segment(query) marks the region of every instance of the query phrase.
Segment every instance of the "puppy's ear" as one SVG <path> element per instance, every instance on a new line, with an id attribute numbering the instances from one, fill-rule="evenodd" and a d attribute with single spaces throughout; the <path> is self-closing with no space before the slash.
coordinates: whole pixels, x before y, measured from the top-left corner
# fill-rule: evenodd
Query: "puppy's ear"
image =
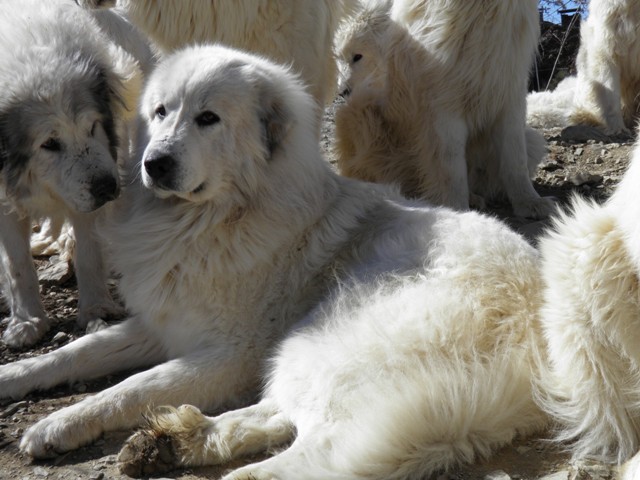
<path id="1" fill-rule="evenodd" d="M 285 138 L 292 125 L 292 121 L 291 114 L 281 91 L 271 84 L 265 83 L 261 86 L 260 99 L 260 121 L 262 125 L 263 133 L 263 140 L 265 144 L 270 159 L 281 143 Z"/>

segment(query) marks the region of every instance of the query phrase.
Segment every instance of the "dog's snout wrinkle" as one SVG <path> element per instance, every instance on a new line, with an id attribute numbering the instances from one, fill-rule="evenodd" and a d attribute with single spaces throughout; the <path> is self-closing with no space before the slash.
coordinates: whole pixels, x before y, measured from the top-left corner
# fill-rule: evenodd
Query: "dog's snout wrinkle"
<path id="1" fill-rule="evenodd" d="M 156 182 L 161 185 L 166 185 L 167 183 L 172 177 L 175 170 L 176 162 L 172 156 L 168 155 L 154 157 L 144 160 L 144 167 L 148 175 Z"/>

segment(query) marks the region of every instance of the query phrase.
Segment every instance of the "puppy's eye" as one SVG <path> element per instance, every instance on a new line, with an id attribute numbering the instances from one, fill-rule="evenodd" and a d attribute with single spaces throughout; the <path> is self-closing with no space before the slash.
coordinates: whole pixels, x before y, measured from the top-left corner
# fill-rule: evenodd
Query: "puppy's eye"
<path id="1" fill-rule="evenodd" d="M 352 59 L 352 62 L 355 63 L 357 62 L 363 58 L 362 54 L 355 54 Z"/>
<path id="2" fill-rule="evenodd" d="M 41 144 L 40 148 L 47 150 L 56 152 L 61 150 L 62 147 L 60 141 L 52 137 L 51 137 Z"/>
<path id="3" fill-rule="evenodd" d="M 212 125 L 220 121 L 220 117 L 213 112 L 209 111 L 204 111 L 195 118 L 196 123 L 200 126 L 207 126 Z"/>
<path id="4" fill-rule="evenodd" d="M 166 110 L 164 106 L 165 105 L 161 105 L 157 107 L 154 112 L 155 116 L 161 119 L 164 119 L 166 115 Z"/>

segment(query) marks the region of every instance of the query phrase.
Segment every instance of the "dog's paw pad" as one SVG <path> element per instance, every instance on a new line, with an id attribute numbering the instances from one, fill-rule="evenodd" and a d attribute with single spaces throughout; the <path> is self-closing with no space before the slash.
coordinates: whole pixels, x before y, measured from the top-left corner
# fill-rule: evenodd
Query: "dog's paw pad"
<path id="1" fill-rule="evenodd" d="M 166 473 L 177 467 L 177 460 L 170 437 L 162 435 L 159 436 L 148 430 L 142 430 L 137 432 L 128 439 L 119 454 L 117 460 L 119 469 L 122 473 L 131 477 L 137 478 Z"/>

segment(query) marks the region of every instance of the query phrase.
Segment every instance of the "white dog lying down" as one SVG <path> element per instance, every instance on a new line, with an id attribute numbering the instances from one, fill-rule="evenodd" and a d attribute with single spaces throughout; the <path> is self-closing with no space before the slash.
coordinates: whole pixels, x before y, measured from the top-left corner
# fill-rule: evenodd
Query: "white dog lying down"
<path id="1" fill-rule="evenodd" d="M 265 60 L 221 47 L 194 47 L 168 57 L 150 77 L 141 104 L 142 135 L 137 156 L 143 185 L 133 182 L 117 205 L 116 218 L 107 230 L 123 297 L 133 316 L 122 323 L 83 337 L 53 352 L 0 367 L 0 396 L 18 398 L 33 390 L 137 367 L 152 367 L 100 393 L 50 415 L 24 433 L 20 449 L 39 458 L 87 444 L 106 430 L 135 427 L 149 406 L 189 403 L 206 410 L 254 398 L 268 355 L 295 323 L 298 331 L 281 345 L 265 398 L 260 404 L 211 423 L 187 408 L 174 418 L 193 435 L 175 439 L 176 465 L 211 463 L 289 441 L 297 430 L 298 439 L 291 448 L 267 463 L 238 473 L 236 477 L 268 471 L 285 478 L 329 478 L 327 471 L 356 477 L 387 478 L 426 473 L 486 455 L 515 436 L 542 428 L 546 420 L 531 396 L 532 352 L 536 352 L 535 313 L 538 309 L 537 254 L 527 242 L 498 221 L 473 213 L 458 213 L 405 200 L 386 187 L 338 177 L 320 155 L 313 126 L 314 102 L 296 77 Z"/>
<path id="2" fill-rule="evenodd" d="M 349 21 L 338 45 L 345 72 L 345 104 L 336 113 L 336 155 L 341 173 L 369 181 L 400 184 L 405 194 L 422 196 L 436 203 L 462 209 L 484 206 L 484 199 L 506 195 L 518 216 L 543 218 L 552 211 L 553 201 L 542 199 L 534 189 L 531 178 L 545 153 L 543 136 L 525 125 L 526 83 L 537 45 L 539 30 L 536 0 L 493 0 L 478 2 L 463 0 L 401 0 L 393 3 L 375 2 Z"/>
<path id="3" fill-rule="evenodd" d="M 189 44 L 219 42 L 226 45 L 264 55 L 282 64 L 291 64 L 298 71 L 309 87 L 310 91 L 320 106 L 333 99 L 337 77 L 337 69 L 333 53 L 334 35 L 342 18 L 352 10 L 356 0 L 261 0 L 239 1 L 217 0 L 94 0 L 78 0 L 79 4 L 89 7 L 110 7 L 115 5 L 149 36 L 163 52 L 170 52 Z"/>
<path id="4" fill-rule="evenodd" d="M 561 83 L 553 92 L 543 92 L 531 94 L 528 99 L 529 110 L 528 117 L 530 124 L 547 127 L 571 124 L 583 124 L 602 127 L 605 133 L 611 135 L 630 135 L 638 118 L 640 86 L 640 44 L 637 40 L 637 26 L 640 22 L 640 3 L 636 0 L 590 0 L 588 17 L 581 25 L 581 42 L 576 62 L 577 76 Z M 572 93 L 569 99 L 567 93 Z"/>
<path id="5" fill-rule="evenodd" d="M 79 325 L 84 326 L 91 319 L 123 311 L 111 300 L 106 286 L 101 249 L 94 230 L 95 210 L 119 194 L 119 178 L 116 160 L 126 152 L 126 142 L 121 142 L 124 122 L 134 107 L 141 80 L 138 65 L 132 57 L 103 34 L 93 18 L 71 2 L 53 1 L 49 2 L 5 0 L 0 21 L 0 84 L 0 240 L 1 282 L 11 310 L 11 317 L 2 339 L 13 348 L 28 345 L 37 341 L 49 327 L 49 321 L 39 297 L 38 283 L 29 248 L 32 219 L 50 218 L 54 233 L 66 218 L 73 225 L 77 239 L 75 266 L 79 290 Z M 43 251 L 47 245 L 38 245 L 38 250 Z"/>

